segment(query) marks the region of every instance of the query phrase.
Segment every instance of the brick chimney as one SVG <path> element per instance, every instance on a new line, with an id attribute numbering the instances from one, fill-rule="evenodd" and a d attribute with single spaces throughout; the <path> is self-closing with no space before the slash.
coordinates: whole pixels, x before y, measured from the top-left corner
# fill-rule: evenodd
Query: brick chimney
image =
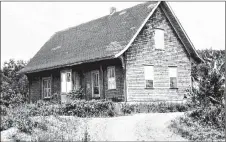
<path id="1" fill-rule="evenodd" d="M 116 8 L 115 7 L 111 7 L 110 10 L 110 15 L 112 15 L 116 12 Z"/>

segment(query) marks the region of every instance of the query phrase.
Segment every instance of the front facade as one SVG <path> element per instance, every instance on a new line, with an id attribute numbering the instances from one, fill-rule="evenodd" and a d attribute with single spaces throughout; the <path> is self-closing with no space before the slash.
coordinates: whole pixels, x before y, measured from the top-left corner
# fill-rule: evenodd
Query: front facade
<path id="1" fill-rule="evenodd" d="M 66 94 L 73 90 L 77 90 L 83 88 L 86 95 L 86 100 L 95 99 L 102 99 L 106 98 L 109 99 L 113 98 L 117 98 L 121 100 L 124 100 L 123 96 L 124 78 L 122 73 L 123 71 L 121 64 L 121 61 L 116 59 L 117 60 L 110 60 L 84 64 L 75 66 L 56 69 L 34 73 L 28 74 L 29 84 L 30 100 L 33 102 L 37 100 L 44 99 L 51 99 L 52 97 L 56 97 L 57 99 L 61 99 L 62 95 Z M 57 94 L 58 96 L 53 96 Z"/>
<path id="2" fill-rule="evenodd" d="M 199 63 L 202 61 L 199 57 L 172 11 L 166 2 L 156 2 L 154 3 L 144 3 L 143 5 L 134 7 L 114 14 L 117 16 L 125 15 L 126 11 L 128 13 L 127 17 L 129 16 L 129 12 L 133 12 L 133 9 L 137 10 L 147 8 L 147 13 L 141 21 L 139 26 L 129 26 L 131 27 L 126 29 L 133 31 L 127 43 L 123 46 L 124 41 L 111 41 L 109 46 L 104 46 L 107 48 L 99 50 L 109 51 L 109 49 L 114 56 L 103 56 L 111 52 L 106 52 L 102 57 L 94 58 L 87 60 L 81 60 L 78 62 L 71 62 L 71 64 L 59 64 L 58 66 L 54 66 L 54 62 L 47 68 L 30 69 L 24 70 L 28 77 L 29 81 L 29 85 L 30 99 L 32 102 L 41 99 L 50 99 L 54 97 L 60 100 L 64 94 L 66 94 L 74 90 L 83 89 L 87 100 L 94 99 L 116 99 L 120 101 L 134 102 L 135 101 L 171 101 L 182 100 L 187 91 L 191 86 L 191 63 L 194 62 Z M 51 46 L 47 44 L 34 58 L 38 59 L 36 56 L 40 56 L 41 52 L 46 50 Z M 53 48 L 51 48 L 51 51 L 60 50 L 61 47 L 54 44 Z M 89 50 L 89 52 L 84 50 L 82 54 L 98 54 Z M 56 54 L 51 52 L 50 57 L 54 58 Z M 121 35 L 125 37 L 128 33 Z M 122 21 L 122 26 L 126 23 Z M 92 46 L 95 41 L 91 41 Z M 33 61 L 36 65 L 40 64 Z M 107 40 L 112 40 L 108 38 Z"/>

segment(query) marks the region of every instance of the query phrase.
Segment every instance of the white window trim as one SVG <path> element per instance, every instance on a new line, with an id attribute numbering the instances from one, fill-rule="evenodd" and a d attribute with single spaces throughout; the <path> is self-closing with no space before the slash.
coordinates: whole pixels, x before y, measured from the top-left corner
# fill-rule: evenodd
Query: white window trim
<path id="1" fill-rule="evenodd" d="M 117 88 L 116 77 L 115 66 L 111 66 L 107 67 L 107 86 L 108 90 L 115 90 Z M 109 80 L 108 71 L 110 69 L 113 68 L 115 77 L 114 76 L 115 80 L 115 88 L 111 89 L 109 89 L 108 78 Z"/>
<path id="2" fill-rule="evenodd" d="M 164 52 L 165 48 L 165 30 L 161 28 L 155 28 L 154 31 L 154 44 L 155 42 L 154 46 L 155 44 L 154 49 L 159 50 L 163 50 Z M 156 30 L 159 30 L 163 31 L 163 48 L 156 48 L 156 44 L 155 39 Z"/>
<path id="3" fill-rule="evenodd" d="M 46 99 L 51 98 L 52 92 L 52 78 L 50 77 L 42 77 L 42 98 Z M 43 87 L 43 81 L 45 80 L 50 80 L 50 96 L 45 97 L 44 94 L 44 87 L 43 89 L 44 85 Z"/>
<path id="4" fill-rule="evenodd" d="M 144 72 L 144 77 L 145 85 L 145 89 L 151 89 L 155 88 L 155 81 L 154 76 L 155 78 L 154 65 L 152 64 L 145 64 L 143 65 L 144 67 L 143 66 Z M 146 82 L 145 75 L 145 66 L 149 66 L 153 66 L 153 87 L 152 88 L 150 87 L 146 87 Z"/>
<path id="5" fill-rule="evenodd" d="M 61 74 L 63 73 L 70 72 L 71 74 L 71 83 L 72 81 L 71 86 L 71 87 L 73 91 L 73 87 L 72 74 L 72 69 L 67 69 L 60 71 L 60 87 L 61 93 L 69 93 L 67 92 L 62 92 L 62 88 L 61 84 L 62 80 Z"/>
<path id="6" fill-rule="evenodd" d="M 172 89 L 177 89 L 178 87 L 178 67 L 176 66 L 168 66 L 168 72 L 169 84 L 169 88 Z M 170 85 L 170 78 L 169 74 L 170 70 L 169 72 L 170 67 L 176 67 L 177 68 L 177 72 L 176 79 L 177 87 L 175 88 L 171 88 Z"/>
<path id="7" fill-rule="evenodd" d="M 92 98 L 96 97 L 97 96 L 98 95 L 99 98 L 100 96 L 100 74 L 99 70 L 93 70 L 95 71 L 91 71 L 91 84 L 92 94 Z M 92 74 L 94 73 L 98 73 L 98 82 L 99 94 L 98 94 L 94 94 L 96 95 L 95 97 L 94 95 L 93 88 L 93 78 Z"/>

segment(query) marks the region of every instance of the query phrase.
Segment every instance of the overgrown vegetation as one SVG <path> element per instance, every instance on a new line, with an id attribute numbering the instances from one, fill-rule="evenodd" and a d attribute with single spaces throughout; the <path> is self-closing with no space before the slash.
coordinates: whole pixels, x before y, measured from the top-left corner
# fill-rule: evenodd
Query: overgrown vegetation
<path id="1" fill-rule="evenodd" d="M 22 104 L 15 106 L 10 106 L 7 110 L 5 116 L 3 116 L 2 123 L 0 129 L 1 130 L 5 130 L 9 128 L 14 126 L 21 130 L 21 131 L 30 133 L 33 127 L 37 126 L 31 122 L 30 117 L 39 116 L 48 116 L 52 115 L 56 116 L 63 115 L 69 116 L 86 117 L 110 117 L 115 116 L 114 108 L 114 104 L 110 101 L 100 100 L 84 101 L 86 100 L 74 100 L 73 102 L 65 104 L 58 104 L 50 102 L 40 101 L 36 103 L 32 104 Z"/>
<path id="2" fill-rule="evenodd" d="M 1 105 L 7 106 L 11 104 L 16 104 L 26 102 L 28 97 L 28 82 L 27 77 L 23 74 L 18 74 L 18 71 L 22 69 L 27 64 L 26 62 L 21 60 L 17 61 L 11 59 L 7 62 L 5 62 L 3 67 L 0 71 L 1 77 L 1 86 L 0 90 L 1 92 L 0 105 L 3 106 Z"/>
<path id="3" fill-rule="evenodd" d="M 81 99 L 79 100 L 84 99 L 85 99 L 85 97 L 84 88 L 81 88 L 77 90 L 72 90 L 68 95 L 70 99 L 74 100 L 77 99 Z"/>
<path id="4" fill-rule="evenodd" d="M 183 117 L 180 117 L 175 120 L 173 120 L 170 126 L 171 129 L 176 133 L 180 134 L 181 136 L 193 141 L 225 141 L 224 130 L 218 129 L 211 127 L 211 125 L 205 125 L 201 123 L 192 117 L 187 114 Z"/>
<path id="5" fill-rule="evenodd" d="M 191 112 L 186 114 L 186 116 L 177 120 L 173 122 L 172 127 L 177 129 L 179 133 L 183 136 L 191 140 L 200 140 L 204 141 L 206 140 L 210 141 L 215 140 L 222 140 L 224 136 L 225 126 L 225 119 L 226 121 L 225 112 L 225 100 L 224 96 L 225 82 L 225 54 L 223 50 L 199 50 L 198 52 L 204 61 L 204 63 L 198 65 L 192 64 L 192 78 L 194 83 L 193 88 L 190 93 L 190 104 L 196 109 Z"/>
<path id="6" fill-rule="evenodd" d="M 187 104 L 178 103 L 164 102 L 161 102 L 157 103 L 146 103 L 130 104 L 124 103 L 126 104 L 122 104 L 121 109 L 121 110 L 123 113 L 124 114 L 141 113 L 154 113 L 158 112 L 159 113 L 176 112 L 183 112 L 187 111 L 191 109 L 189 105 Z"/>

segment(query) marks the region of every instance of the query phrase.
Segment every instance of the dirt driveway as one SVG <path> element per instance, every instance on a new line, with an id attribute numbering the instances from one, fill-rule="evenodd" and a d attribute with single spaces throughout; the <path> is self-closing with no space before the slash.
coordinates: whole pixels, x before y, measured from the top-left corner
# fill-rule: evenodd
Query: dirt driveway
<path id="1" fill-rule="evenodd" d="M 125 116 L 110 118 L 93 118 L 89 120 L 88 120 L 87 124 L 88 132 L 90 136 L 90 140 L 93 141 L 188 141 L 178 135 L 177 135 L 172 132 L 167 128 L 171 120 L 174 119 L 179 116 L 183 115 L 185 113 L 181 113 L 175 112 L 177 113 L 157 113 L 141 114 L 137 114 L 130 116 Z"/>

